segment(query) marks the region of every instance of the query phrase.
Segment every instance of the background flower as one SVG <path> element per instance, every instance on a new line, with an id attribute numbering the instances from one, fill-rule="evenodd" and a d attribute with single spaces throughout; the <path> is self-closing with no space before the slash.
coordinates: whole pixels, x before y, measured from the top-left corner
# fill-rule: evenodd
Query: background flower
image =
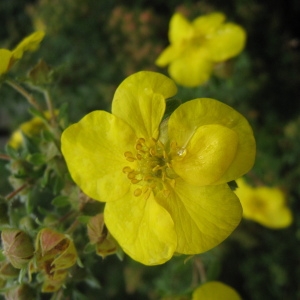
<path id="1" fill-rule="evenodd" d="M 203 284 L 194 291 L 192 296 L 192 300 L 215 300 L 219 299 L 226 300 L 239 300 L 243 299 L 240 296 L 234 289 L 227 285 L 221 282 L 215 281 L 211 281 Z"/>
<path id="2" fill-rule="evenodd" d="M 243 209 L 243 216 L 247 219 L 249 219 L 257 222 L 264 226 L 274 229 L 284 228 L 290 226 L 293 219 L 292 214 L 286 203 L 286 197 L 282 190 L 276 187 L 271 187 L 263 186 L 253 187 L 247 184 L 244 179 L 241 178 L 237 180 L 238 187 L 235 191 L 241 202 Z"/>
<path id="3" fill-rule="evenodd" d="M 36 31 L 22 40 L 13 50 L 1 49 L 0 50 L 0 75 L 1 75 L 7 72 L 17 60 L 21 59 L 24 53 L 28 51 L 32 52 L 38 49 L 40 43 L 43 39 L 45 34 L 43 31 Z"/>
<path id="4" fill-rule="evenodd" d="M 170 21 L 169 36 L 170 45 L 164 50 L 156 60 L 156 64 L 161 67 L 169 65 L 168 71 L 171 77 L 178 83 L 184 86 L 191 87 L 197 86 L 203 84 L 208 80 L 212 73 L 214 64 L 225 61 L 239 54 L 243 49 L 245 44 L 246 34 L 242 27 L 233 23 L 224 23 L 225 15 L 219 12 L 215 12 L 207 15 L 196 18 L 193 22 L 189 22 L 184 16 L 179 13 L 174 14 Z"/>

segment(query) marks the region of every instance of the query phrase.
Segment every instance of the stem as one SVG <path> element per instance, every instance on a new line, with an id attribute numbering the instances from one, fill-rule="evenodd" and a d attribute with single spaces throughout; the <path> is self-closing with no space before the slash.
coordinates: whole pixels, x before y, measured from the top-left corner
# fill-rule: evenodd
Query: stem
<path id="1" fill-rule="evenodd" d="M 194 263 L 195 271 L 197 272 L 199 280 L 200 280 L 200 283 L 203 283 L 207 281 L 205 267 L 204 269 L 204 265 L 200 257 L 195 257 L 194 259 Z"/>
<path id="2" fill-rule="evenodd" d="M 45 98 L 46 104 L 50 113 L 50 122 L 52 126 L 55 125 L 56 125 L 56 117 L 54 109 L 52 102 L 52 100 L 48 91 L 49 90 L 44 90 L 42 91 L 43 93 Z"/>
<path id="3" fill-rule="evenodd" d="M 11 80 L 6 80 L 6 83 L 22 95 L 29 103 L 30 104 L 34 107 L 39 111 L 42 112 L 43 110 L 32 95 L 29 93 L 21 86 L 17 83 Z"/>
<path id="4" fill-rule="evenodd" d="M 7 201 L 8 200 L 9 200 L 13 198 L 14 197 L 23 190 L 27 187 L 28 187 L 28 183 L 24 183 L 24 184 L 14 191 L 9 194 L 5 197 Z"/>

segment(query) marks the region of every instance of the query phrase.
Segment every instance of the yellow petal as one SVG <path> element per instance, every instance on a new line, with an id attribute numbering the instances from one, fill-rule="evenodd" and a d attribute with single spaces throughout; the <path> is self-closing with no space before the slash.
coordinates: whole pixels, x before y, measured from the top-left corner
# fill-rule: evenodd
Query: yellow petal
<path id="1" fill-rule="evenodd" d="M 240 177 L 251 169 L 254 162 L 256 149 L 255 146 L 255 141 L 251 127 L 245 118 L 232 108 L 216 100 L 207 98 L 201 98 L 189 101 L 179 106 L 169 118 L 168 126 L 168 130 L 171 143 L 176 143 L 181 154 L 185 149 L 196 130 L 201 126 L 212 124 L 218 124 L 228 128 L 236 133 L 238 137 L 238 144 L 235 157 L 230 166 L 220 179 L 213 183 L 216 184 L 221 184 L 235 179 Z"/>
<path id="2" fill-rule="evenodd" d="M 128 77 L 120 84 L 115 93 L 112 105 L 112 113 L 126 122 L 134 129 L 137 136 L 145 138 L 157 138 L 159 133 L 158 129 L 165 110 L 165 99 L 170 97 L 177 93 L 177 88 L 174 82 L 164 75 L 158 73 L 146 71 L 142 71 L 134 74 Z"/>
<path id="3" fill-rule="evenodd" d="M 187 48 L 183 54 L 175 60 L 171 62 L 169 66 L 168 71 L 171 77 L 179 84 L 183 86 L 190 87 L 195 87 L 205 83 L 209 79 L 213 69 L 213 65 L 209 58 L 207 51 L 203 48 L 198 48 L 191 46 Z"/>
<path id="4" fill-rule="evenodd" d="M 188 39 L 192 36 L 194 30 L 192 25 L 184 16 L 179 13 L 175 13 L 172 17 L 170 21 L 169 32 L 169 40 L 171 44 L 179 44 Z"/>
<path id="5" fill-rule="evenodd" d="M 239 198 L 243 207 L 243 216 L 247 219 L 255 221 L 266 227 L 274 229 L 284 228 L 290 226 L 293 220 L 293 217 L 291 211 L 286 204 L 286 198 L 283 192 L 278 188 L 274 187 L 274 188 L 263 186 L 255 188 L 249 185 L 241 178 L 237 180 L 238 187 L 235 192 Z"/>
<path id="6" fill-rule="evenodd" d="M 200 187 L 188 185 L 182 179 L 177 179 L 174 190 L 168 198 L 164 197 L 162 193 L 157 196 L 160 202 L 169 212 L 175 224 L 175 229 L 177 236 L 178 244 L 176 252 L 184 254 L 195 254 L 204 252 L 216 246 L 226 239 L 238 225 L 241 219 L 242 213 L 242 209 L 239 201 L 235 194 L 230 189 L 227 184 L 216 186 L 210 186 Z"/>
<path id="7" fill-rule="evenodd" d="M 21 41 L 12 52 L 13 54 L 13 58 L 16 60 L 21 59 L 25 51 L 34 51 L 39 47 L 40 43 L 43 39 L 45 35 L 46 34 L 42 31 L 37 31 L 28 36 Z"/>
<path id="8" fill-rule="evenodd" d="M 242 299 L 236 291 L 232 288 L 231 287 L 220 282 L 215 281 L 211 281 L 203 284 L 194 291 L 192 296 L 192 300 L 216 300 L 220 299 L 225 300 L 242 300 Z"/>
<path id="9" fill-rule="evenodd" d="M 162 52 L 155 62 L 155 64 L 161 67 L 163 67 L 167 65 L 180 56 L 180 55 L 184 50 L 184 48 L 178 45 L 170 45 Z"/>
<path id="10" fill-rule="evenodd" d="M 168 212 L 161 206 L 157 203 L 152 193 L 147 200 L 144 194 L 137 197 L 133 195 L 134 188 L 119 201 L 110 202 L 106 204 L 104 214 L 105 222 L 111 234 L 118 242 L 123 250 L 135 260 L 147 265 L 155 265 L 164 263 L 172 257 L 177 245 L 176 235 L 174 229 L 174 224 Z"/>
<path id="11" fill-rule="evenodd" d="M 246 40 L 246 32 L 242 27 L 232 23 L 226 23 L 218 28 L 209 38 L 205 43 L 205 46 L 211 55 L 211 59 L 215 62 L 221 62 L 233 57 L 237 55 L 244 49 Z"/>
<path id="12" fill-rule="evenodd" d="M 9 68 L 11 60 L 12 54 L 12 52 L 6 49 L 0 49 L 0 75 L 1 75 L 7 72 Z"/>
<path id="13" fill-rule="evenodd" d="M 195 28 L 198 34 L 201 35 L 205 36 L 210 34 L 216 30 L 224 21 L 225 19 L 225 15 L 219 12 L 215 12 L 210 14 L 198 17 L 193 21 L 193 25 Z"/>
<path id="14" fill-rule="evenodd" d="M 198 128 L 189 141 L 183 152 L 176 156 L 174 160 L 172 160 L 172 166 L 177 174 L 183 179 L 190 184 L 201 186 L 212 184 L 221 178 L 221 177 L 227 170 L 235 158 L 238 144 L 238 137 L 235 131 L 221 125 L 215 124 L 199 126 Z"/>
<path id="15" fill-rule="evenodd" d="M 125 166 L 130 166 L 134 168 L 133 164 L 125 159 L 124 153 L 127 151 L 134 153 L 134 146 L 137 139 L 133 131 L 125 122 L 106 112 L 102 111 L 95 111 L 85 116 L 82 120 L 66 129 L 62 135 L 62 152 L 66 160 L 71 175 L 73 179 L 82 190 L 89 196 L 97 200 L 104 201 L 109 201 L 119 199 L 127 193 L 130 187 L 130 181 L 122 171 Z"/>

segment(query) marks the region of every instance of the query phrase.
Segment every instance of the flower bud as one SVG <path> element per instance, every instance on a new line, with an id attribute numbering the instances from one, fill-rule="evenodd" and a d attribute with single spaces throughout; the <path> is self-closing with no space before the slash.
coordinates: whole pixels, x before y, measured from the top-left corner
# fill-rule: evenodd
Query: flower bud
<path id="1" fill-rule="evenodd" d="M 5 261 L 0 263 L 0 277 L 4 279 L 17 278 L 19 274 L 19 270 L 13 267 L 11 263 Z"/>
<path id="2" fill-rule="evenodd" d="M 34 253 L 34 248 L 30 237 L 24 232 L 18 229 L 3 229 L 1 235 L 2 242 L 4 253 L 7 258 L 15 268 L 21 269 L 21 268 L 25 267 L 32 258 Z"/>
<path id="3" fill-rule="evenodd" d="M 104 258 L 109 255 L 116 253 L 118 248 L 118 245 L 114 238 L 112 237 L 105 226 L 103 214 L 102 213 L 96 215 L 90 219 L 87 226 L 88 234 L 89 239 L 91 244 L 95 244 L 96 246 L 96 253 L 103 258 Z"/>
<path id="4" fill-rule="evenodd" d="M 5 293 L 5 299 L 8 300 L 29 300 L 36 299 L 36 295 L 34 290 L 29 286 L 25 284 L 23 284 L 13 289 L 11 289 Z"/>
<path id="5" fill-rule="evenodd" d="M 42 288 L 42 292 L 52 292 L 56 291 L 63 285 L 68 274 L 68 269 L 76 263 L 77 259 L 77 252 L 73 242 L 67 235 L 60 233 L 48 228 L 40 230 L 37 236 L 36 243 L 36 247 L 35 264 L 31 264 L 30 268 L 30 272 L 41 272 L 44 276 L 44 282 Z"/>

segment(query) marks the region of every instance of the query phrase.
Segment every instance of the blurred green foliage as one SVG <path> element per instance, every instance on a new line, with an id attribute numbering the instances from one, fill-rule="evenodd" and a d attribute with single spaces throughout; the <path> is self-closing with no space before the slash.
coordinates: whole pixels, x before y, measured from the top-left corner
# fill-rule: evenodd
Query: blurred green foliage
<path id="1" fill-rule="evenodd" d="M 154 267 L 145 267 L 125 257 L 122 262 L 115 256 L 110 256 L 103 260 L 92 253 L 87 253 L 82 264 L 91 266 L 91 270 L 76 267 L 72 280 L 65 290 L 65 295 L 70 295 L 71 299 L 158 299 L 163 296 L 189 294 L 199 280 L 195 274 L 195 259 L 200 259 L 207 271 L 208 278 L 217 279 L 234 287 L 245 300 L 278 299 L 300 299 L 299 279 L 300 201 L 300 44 L 300 2 L 296 0 L 284 1 L 233 0 L 227 1 L 216 0 L 190 1 L 150 1 L 38 0 L 0 1 L 0 47 L 12 48 L 25 36 L 35 29 L 45 29 L 47 34 L 39 51 L 25 58 L 12 70 L 16 75 L 24 74 L 41 57 L 53 70 L 53 82 L 48 86 L 56 107 L 67 104 L 70 122 L 74 122 L 90 111 L 98 109 L 109 110 L 115 88 L 126 76 L 140 70 L 159 70 L 154 64 L 156 57 L 167 44 L 168 21 L 176 9 L 192 17 L 215 10 L 223 11 L 229 19 L 244 26 L 248 34 L 246 50 L 237 58 L 216 68 L 215 76 L 204 86 L 193 89 L 180 88 L 177 98 L 183 101 L 199 97 L 212 97 L 229 104 L 246 116 L 253 127 L 257 142 L 257 158 L 256 163 L 248 178 L 254 183 L 280 186 L 286 192 L 288 203 L 294 214 L 294 223 L 287 229 L 272 231 L 250 221 L 243 221 L 233 235 L 218 248 L 184 263 L 185 257 L 176 257 L 165 265 Z M 2 84 L 0 94 L 1 115 L 7 116 L 7 122 L 1 125 L 0 131 L 4 140 L 23 121 L 29 119 L 28 106 L 23 99 L 7 86 Z M 26 210 L 42 217 L 52 208 L 51 203 L 45 201 L 42 207 L 35 206 L 34 199 L 54 199 L 50 190 L 31 190 L 35 194 Z M 0 160 L 1 181 L 0 188 L 2 196 L 12 190 L 7 181 L 6 162 Z M 19 202 L 15 201 L 10 208 L 24 214 Z M 60 211 L 67 211 L 69 207 L 54 207 Z M 37 178 L 40 170 L 39 166 L 34 168 Z M 54 187 L 60 188 L 58 182 L 51 182 Z M 50 299 L 50 295 L 45 294 L 41 299 Z M 7 208 L 0 202 L 2 211 Z M 34 159 L 28 163 L 38 164 Z"/>

